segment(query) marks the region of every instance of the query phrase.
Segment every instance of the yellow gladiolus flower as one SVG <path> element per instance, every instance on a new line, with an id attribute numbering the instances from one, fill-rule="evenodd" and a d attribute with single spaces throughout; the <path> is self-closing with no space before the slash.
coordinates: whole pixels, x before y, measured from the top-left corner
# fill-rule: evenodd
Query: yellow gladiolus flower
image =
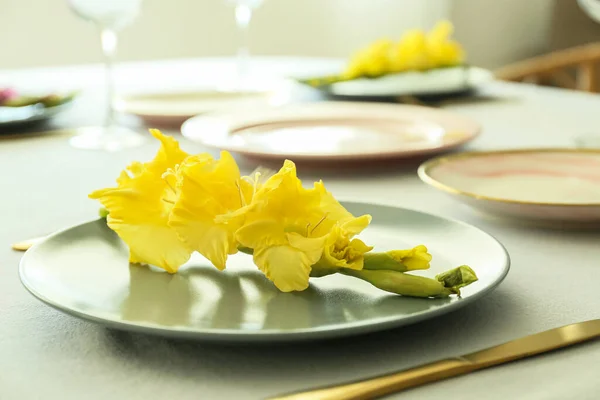
<path id="1" fill-rule="evenodd" d="M 389 69 L 390 55 L 390 51 L 392 50 L 393 42 L 387 39 L 379 39 L 366 48 L 359 51 L 352 57 L 345 72 L 343 74 L 344 77 L 350 79 L 362 76 L 376 77 L 387 73 Z"/>
<path id="2" fill-rule="evenodd" d="M 256 188 L 253 184 L 240 176 L 240 171 L 233 157 L 228 152 L 222 151 L 220 160 L 215 160 L 209 155 L 190 156 L 179 167 L 176 172 L 179 196 L 172 209 L 169 224 L 190 247 L 210 260 L 217 269 L 224 270 L 227 256 L 237 252 L 237 242 L 234 236 L 235 232 L 242 224 L 244 220 L 244 214 L 252 207 L 251 203 L 253 193 Z"/>
<path id="3" fill-rule="evenodd" d="M 405 266 L 407 271 L 429 269 L 432 256 L 428 251 L 427 247 L 422 244 L 411 249 L 405 250 L 393 250 L 385 252 L 395 260 Z"/>
<path id="4" fill-rule="evenodd" d="M 448 40 L 452 34 L 454 30 L 453 25 L 449 21 L 443 20 L 437 23 L 430 31 L 427 36 L 428 41 L 433 42 L 443 42 Z"/>
<path id="5" fill-rule="evenodd" d="M 245 225 L 237 231 L 236 238 L 240 245 L 252 249 L 255 264 L 280 290 L 286 292 L 303 290 L 307 288 L 312 265 L 318 263 L 325 252 L 332 259 L 341 260 L 354 267 L 359 265 L 357 254 L 368 246 L 361 246 L 356 242 L 351 243 L 349 239 L 353 233 L 364 229 L 370 220 L 370 216 L 362 216 L 359 223 L 354 223 L 356 219 L 326 190 L 321 182 L 316 183 L 314 189 L 304 189 L 296 175 L 296 169 L 293 162 L 286 160 L 280 171 L 269 179 L 255 194 L 253 200 L 255 207 L 248 212 Z"/>
<path id="6" fill-rule="evenodd" d="M 381 253 L 371 253 L 372 248 L 356 237 L 370 224 L 371 215 L 355 217 L 340 204 L 321 182 L 316 182 L 311 190 L 304 188 L 297 176 L 294 163 L 288 160 L 276 174 L 262 168 L 249 177 L 242 177 L 234 158 L 225 150 L 217 160 L 207 153 L 190 156 L 179 148 L 178 142 L 154 129 L 150 131 L 162 144 L 153 161 L 147 163 L 133 162 L 117 178 L 117 187 L 98 190 L 88 196 L 102 203 L 109 227 L 129 246 L 131 262 L 155 265 L 173 274 L 189 259 L 192 252 L 196 250 L 208 259 L 220 270 L 224 269 L 228 256 L 240 250 L 252 254 L 257 267 L 283 292 L 305 290 L 310 278 L 339 273 L 359 278 L 389 292 L 418 297 L 443 297 L 460 293 L 460 288 L 478 280 L 473 271 L 465 266 L 448 271 L 433 279 L 404 274 L 409 271 L 428 268 L 432 257 L 423 244 L 407 250 L 392 250 Z"/>
<path id="7" fill-rule="evenodd" d="M 333 227 L 327 238 L 326 243 L 322 257 L 318 264 L 319 267 L 327 269 L 332 268 L 347 268 L 359 270 L 363 268 L 364 260 L 364 254 L 372 250 L 374 247 L 366 245 L 362 240 L 356 238 L 352 238 L 366 228 L 369 224 L 371 220 L 371 215 L 364 215 Z"/>
<path id="8" fill-rule="evenodd" d="M 427 37 L 427 44 L 429 57 L 433 65 L 440 66 L 448 66 L 457 65 L 463 63 L 465 55 L 464 51 L 459 43 L 450 39 L 453 31 L 453 27 L 451 23 L 447 21 L 440 21 L 429 33 Z"/>
<path id="9" fill-rule="evenodd" d="M 402 38 L 398 43 L 394 52 L 391 65 L 394 72 L 401 72 L 409 70 L 424 70 L 432 67 L 427 50 L 427 43 L 425 34 L 419 30 L 412 30 L 405 33 Z"/>
<path id="10" fill-rule="evenodd" d="M 414 70 L 421 71 L 441 67 L 458 65 L 464 62 L 465 54 L 460 44 L 450 38 L 453 32 L 453 25 L 448 21 L 440 21 L 427 33 L 419 29 L 409 30 L 395 43 L 387 39 L 381 39 L 358 51 L 352 56 L 345 70 L 341 75 L 342 80 L 353 79 L 364 77 L 378 77 L 390 73 L 396 73 Z"/>
<path id="11" fill-rule="evenodd" d="M 189 155 L 181 150 L 176 140 L 171 137 L 162 135 L 159 130 L 150 130 L 151 134 L 161 142 L 161 146 L 153 161 L 146 163 L 134 162 L 123 171 L 117 181 L 117 187 L 98 190 L 90 194 L 90 198 L 99 200 L 108 212 L 107 223 L 130 248 L 130 262 L 149 264 L 165 269 L 168 273 L 175 273 L 181 265 L 188 261 L 192 251 L 187 245 L 180 240 L 176 232 L 168 225 L 169 215 L 177 198 L 176 183 L 172 176 L 162 176 L 167 170 L 175 168 Z"/>

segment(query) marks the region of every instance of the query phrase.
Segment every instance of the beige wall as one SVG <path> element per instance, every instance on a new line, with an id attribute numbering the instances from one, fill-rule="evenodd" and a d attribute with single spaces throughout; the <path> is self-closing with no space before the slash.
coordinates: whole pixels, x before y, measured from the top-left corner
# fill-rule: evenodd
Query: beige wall
<path id="1" fill-rule="evenodd" d="M 488 67 L 495 67 L 548 50 L 549 27 L 552 20 L 554 0 L 268 0 L 256 14 L 251 33 L 252 49 L 255 54 L 284 55 L 345 56 L 358 46 L 381 36 L 397 37 L 406 29 L 412 27 L 430 27 L 438 18 L 451 17 L 457 28 L 456 36 L 466 46 L 471 63 Z M 130 60 L 229 55 L 235 52 L 237 37 L 231 9 L 221 0 L 145 0 L 143 12 L 135 23 L 123 32 L 119 60 Z M 0 68 L 97 62 L 101 60 L 97 32 L 93 26 L 75 17 L 68 8 L 65 0 L 0 0 Z"/>
<path id="2" fill-rule="evenodd" d="M 591 19 L 582 9 L 574 4 L 575 0 L 554 0 L 552 24 L 551 22 L 550 47 L 553 49 L 562 49 L 585 43 L 600 41 L 600 24 Z"/>
<path id="3" fill-rule="evenodd" d="M 256 13 L 251 29 L 252 52 L 259 54 L 334 56 L 344 56 L 357 46 L 382 35 L 396 36 L 411 26 L 429 26 L 437 19 L 448 15 L 448 0 L 267 0 Z M 135 23 L 122 33 L 120 59 L 130 60 L 217 55 L 229 55 L 235 52 L 238 37 L 233 18 L 233 9 L 222 0 L 145 0 L 142 13 Z M 11 40 L 0 40 L 0 68 L 25 66 L 93 62 L 101 59 L 97 35 L 93 26 L 75 17 L 68 8 L 65 0 L 0 0 L 0 37 Z"/>
<path id="4" fill-rule="evenodd" d="M 512 62 L 543 53 L 549 49 L 549 38 L 553 7 L 553 0 L 454 0 L 451 17 L 456 27 L 456 36 L 468 50 L 472 63 L 490 67 L 498 67 Z"/>

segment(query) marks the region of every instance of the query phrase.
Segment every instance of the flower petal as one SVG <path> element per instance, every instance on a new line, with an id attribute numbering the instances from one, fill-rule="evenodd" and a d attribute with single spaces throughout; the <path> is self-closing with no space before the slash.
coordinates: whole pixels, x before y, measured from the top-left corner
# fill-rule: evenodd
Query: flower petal
<path id="1" fill-rule="evenodd" d="M 108 226 L 115 231 L 130 248 L 130 262 L 146 264 L 157 266 L 165 270 L 170 273 L 176 273 L 180 266 L 186 263 L 189 259 L 191 254 L 191 250 L 181 242 L 179 238 L 171 228 L 152 225 L 145 226 L 137 225 L 131 225 L 109 218 L 108 222 Z"/>
<path id="2" fill-rule="evenodd" d="M 154 177 L 147 171 L 135 179 L 135 185 L 131 188 L 99 190 L 90 194 L 91 198 L 98 199 L 109 212 L 107 223 L 130 248 L 130 261 L 136 263 L 143 263 L 157 266 L 173 273 L 190 258 L 191 250 L 180 240 L 175 231 L 168 227 L 165 215 L 168 211 L 164 208 L 170 205 L 161 201 L 160 185 L 156 185 Z"/>
<path id="3" fill-rule="evenodd" d="M 220 160 L 214 160 L 211 156 L 202 154 L 189 157 L 180 166 L 177 172 L 178 178 L 178 187 L 181 191 L 181 195 L 186 195 L 196 201 L 202 199 L 205 203 L 206 212 L 214 216 L 236 210 L 244 206 L 250 200 L 252 188 L 248 183 L 241 180 L 239 170 L 235 161 L 229 153 L 223 151 Z"/>
<path id="4" fill-rule="evenodd" d="M 261 247 L 265 247 L 279 245 L 287 245 L 287 240 L 282 225 L 273 220 L 260 220 L 245 225 L 236 231 L 236 239 L 242 246 L 253 249 L 257 249 Z"/>
<path id="5" fill-rule="evenodd" d="M 213 223 L 212 219 L 208 218 L 203 220 L 199 218 L 200 213 L 195 213 L 189 209 L 184 209 L 180 202 L 173 210 L 169 222 L 169 224 L 190 247 L 204 256 L 219 270 L 225 270 L 227 255 L 237 253 L 237 248 L 233 233 L 227 229 L 227 225 L 220 225 Z"/>
<path id="6" fill-rule="evenodd" d="M 176 139 L 170 136 L 163 135 L 158 129 L 150 129 L 150 133 L 162 143 L 155 158 L 151 162 L 143 164 L 153 173 L 162 175 L 168 168 L 173 168 L 184 160 L 184 159 L 190 155 L 180 149 L 179 144 Z"/>
<path id="7" fill-rule="evenodd" d="M 155 265 L 173 273 L 189 259 L 192 250 L 180 240 L 176 232 L 168 226 L 168 216 L 172 207 L 172 200 L 175 196 L 175 192 L 161 176 L 168 170 L 174 168 L 187 157 L 187 153 L 183 152 L 175 139 L 162 135 L 158 130 L 151 130 L 152 135 L 161 141 L 161 146 L 154 159 L 147 163 L 134 162 L 123 171 L 117 180 L 118 187 L 98 190 L 90 194 L 90 198 L 99 200 L 108 212 L 107 223 L 130 248 L 130 262 Z"/>
<path id="8" fill-rule="evenodd" d="M 311 264 L 314 264 L 321 258 L 327 237 L 327 236 L 320 237 L 316 238 L 308 238 L 299 234 L 295 232 L 289 232 L 291 233 L 286 233 L 286 237 L 290 245 L 295 248 L 304 252 L 307 256 Z"/>
<path id="9" fill-rule="evenodd" d="M 210 260 L 220 270 L 224 269 L 228 254 L 237 253 L 237 244 L 235 240 L 235 232 L 241 225 L 244 219 L 244 212 L 240 211 L 246 201 L 241 187 L 239 170 L 233 158 L 228 152 L 221 152 L 221 159 L 217 160 L 206 154 L 188 157 L 180 166 L 177 171 L 177 184 L 179 195 L 170 215 L 169 224 L 192 249 L 197 251 Z"/>
<path id="10" fill-rule="evenodd" d="M 371 215 L 366 214 L 359 217 L 350 219 L 343 223 L 342 223 L 341 227 L 345 232 L 345 233 L 351 237 L 356 235 L 363 231 L 370 223 L 372 219 Z"/>
<path id="11" fill-rule="evenodd" d="M 311 263 L 306 254 L 301 251 L 288 246 L 272 246 L 254 250 L 254 262 L 265 275 L 268 279 L 272 281 L 278 289 L 284 292 L 297 291 L 305 290 L 308 286 Z"/>
<path id="12" fill-rule="evenodd" d="M 408 270 L 419 270 L 428 269 L 430 266 L 430 262 L 432 259 L 432 255 L 428 251 L 427 247 L 423 245 L 419 245 L 411 249 L 405 250 L 393 250 L 388 252 L 394 259 L 400 262 L 406 266 Z"/>

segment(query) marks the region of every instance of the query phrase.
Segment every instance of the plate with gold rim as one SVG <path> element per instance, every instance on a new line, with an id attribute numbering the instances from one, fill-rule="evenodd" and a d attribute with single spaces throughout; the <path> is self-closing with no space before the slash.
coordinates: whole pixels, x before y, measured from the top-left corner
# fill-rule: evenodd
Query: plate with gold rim
<path id="1" fill-rule="evenodd" d="M 404 297 L 384 292 L 363 281 L 339 274 L 311 279 L 310 287 L 303 292 L 281 293 L 257 270 L 249 256 L 243 254 L 233 255 L 225 272 L 219 272 L 202 258 L 194 258 L 175 275 L 149 267 L 129 264 L 127 247 L 102 220 L 92 221 L 55 233 L 33 246 L 22 258 L 19 270 L 22 284 L 38 299 L 62 312 L 112 328 L 171 337 L 224 342 L 262 342 L 312 340 L 360 334 L 402 326 L 437 317 L 477 301 L 501 283 L 509 269 L 509 257 L 503 246 L 490 235 L 468 224 L 417 211 L 390 206 L 349 202 L 342 202 L 349 212 L 357 215 L 369 212 L 374 220 L 361 237 L 377 249 L 406 248 L 419 244 L 426 244 L 434 258 L 430 269 L 419 274 L 432 277 L 436 274 L 462 264 L 471 265 L 480 279 L 462 290 L 462 296 L 442 299 Z"/>
<path id="2" fill-rule="evenodd" d="M 191 118 L 182 125 L 182 134 L 188 138 L 209 147 L 226 150 L 257 159 L 280 160 L 285 158 L 298 161 L 332 162 L 366 160 L 397 159 L 438 153 L 458 147 L 474 139 L 480 133 L 480 125 L 469 118 L 451 112 L 421 106 L 359 102 L 313 102 L 315 103 L 292 104 L 266 109 L 232 113 L 219 113 Z"/>
<path id="3" fill-rule="evenodd" d="M 418 171 L 420 178 L 426 183 L 452 196 L 457 200 L 486 213 L 524 222 L 562 227 L 600 227 L 600 172 L 600 150 L 588 149 L 544 148 L 542 149 L 523 149 L 480 152 L 470 152 L 438 157 L 428 161 L 421 165 Z"/>

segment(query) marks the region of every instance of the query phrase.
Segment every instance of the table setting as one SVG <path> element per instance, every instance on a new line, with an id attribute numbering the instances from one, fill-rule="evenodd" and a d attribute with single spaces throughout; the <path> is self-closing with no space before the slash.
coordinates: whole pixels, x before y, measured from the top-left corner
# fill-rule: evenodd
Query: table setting
<path id="1" fill-rule="evenodd" d="M 444 20 L 427 30 L 410 29 L 397 40 L 379 39 L 344 60 L 302 57 L 249 57 L 245 32 L 261 2 L 231 2 L 242 39 L 238 57 L 114 63 L 118 32 L 134 21 L 142 2 L 128 0 L 116 14 L 93 9 L 83 0 L 68 0 L 76 14 L 99 25 L 105 64 L 0 71 L 10 86 L 0 91 L 0 155 L 5 210 L 0 288 L 0 358 L 8 366 L 0 382 L 0 398 L 88 398 L 275 399 L 438 399 L 451 393 L 462 398 L 594 399 L 599 384 L 594 367 L 600 353 L 596 268 L 600 230 L 600 183 L 594 171 L 600 162 L 600 149 L 581 145 L 576 138 L 597 128 L 593 115 L 600 104 L 598 95 L 494 80 L 490 71 L 470 65 L 462 46 L 452 38 L 453 25 Z M 68 82 L 68 92 L 57 91 L 60 82 Z"/>

